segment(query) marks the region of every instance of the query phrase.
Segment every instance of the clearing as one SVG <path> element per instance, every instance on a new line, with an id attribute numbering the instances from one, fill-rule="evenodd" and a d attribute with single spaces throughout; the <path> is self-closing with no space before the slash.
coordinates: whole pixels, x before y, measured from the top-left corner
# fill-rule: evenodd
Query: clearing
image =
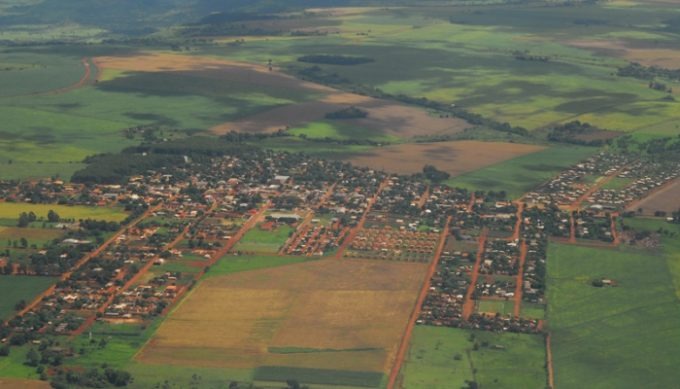
<path id="1" fill-rule="evenodd" d="M 641 207 L 643 215 L 653 215 L 658 211 L 665 212 L 669 215 L 674 212 L 680 209 L 680 179 L 678 179 L 654 192 L 640 201 L 633 204 L 627 209 L 630 211 L 636 211 Z"/>

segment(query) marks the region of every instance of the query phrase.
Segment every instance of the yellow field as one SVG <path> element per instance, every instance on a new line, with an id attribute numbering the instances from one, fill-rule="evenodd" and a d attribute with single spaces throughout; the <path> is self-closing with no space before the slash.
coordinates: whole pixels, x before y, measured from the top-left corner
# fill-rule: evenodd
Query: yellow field
<path id="1" fill-rule="evenodd" d="M 283 366 L 321 369 L 386 372 L 390 368 L 426 271 L 426 265 L 377 261 L 329 259 L 264 270 L 211 278 L 203 282 L 166 320 L 149 343 L 137 357 L 141 362 L 231 368 L 254 368 L 260 366 Z"/>
<path id="2" fill-rule="evenodd" d="M 0 202 L 0 219 L 18 219 L 21 212 L 34 212 L 40 218 L 47 218 L 48 210 L 53 210 L 63 219 L 92 219 L 110 221 L 122 221 L 128 216 L 123 210 L 116 208 L 97 207 L 71 206 L 51 204 L 8 203 L 6 202 Z"/>

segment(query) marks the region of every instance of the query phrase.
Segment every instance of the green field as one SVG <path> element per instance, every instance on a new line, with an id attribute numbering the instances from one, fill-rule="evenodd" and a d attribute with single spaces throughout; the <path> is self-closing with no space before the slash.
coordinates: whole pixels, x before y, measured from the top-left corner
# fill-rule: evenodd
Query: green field
<path id="1" fill-rule="evenodd" d="M 97 207 L 71 206 L 52 204 L 40 204 L 18 203 L 0 202 L 0 220 L 18 220 L 19 216 L 22 212 L 34 212 L 40 221 L 42 217 L 45 221 L 50 210 L 54 211 L 63 219 L 72 219 L 76 220 L 89 219 L 120 222 L 129 216 L 121 209 L 117 208 Z"/>
<path id="2" fill-rule="evenodd" d="M 464 188 L 472 190 L 499 191 L 505 191 L 512 198 L 517 198 L 554 176 L 564 169 L 580 161 L 597 152 L 597 148 L 556 146 L 545 150 L 519 157 L 466 174 L 451 179 L 446 182 L 449 186 Z"/>
<path id="3" fill-rule="evenodd" d="M 465 381 L 474 381 L 481 387 L 515 389 L 513 388 L 542 389 L 546 387 L 545 356 L 543 336 L 506 333 L 502 334 L 449 328 L 425 326 L 417 326 L 414 331 L 406 363 L 401 373 L 403 377 L 403 387 L 409 389 L 446 389 L 467 387 Z"/>
<path id="4" fill-rule="evenodd" d="M 478 302 L 478 307 L 476 311 L 486 313 L 500 313 L 504 315 L 512 315 L 514 311 L 514 301 L 512 300 L 503 301 L 495 300 L 482 300 Z"/>
<path id="5" fill-rule="evenodd" d="M 294 229 L 287 225 L 280 225 L 271 231 L 261 230 L 258 226 L 248 231 L 236 245 L 232 251 L 236 251 L 258 253 L 276 253 L 285 243 L 294 231 Z"/>
<path id="6" fill-rule="evenodd" d="M 551 334 L 556 386 L 560 388 L 582 388 L 585 382 L 592 388 L 674 387 L 680 378 L 677 368 L 680 358 L 680 307 L 669 265 L 677 269 L 678 257 L 660 255 L 655 252 L 597 249 L 567 245 L 551 244 L 548 255 L 548 321 Z M 594 278 L 611 278 L 619 284 L 615 287 L 595 288 L 590 284 Z"/>
<path id="7" fill-rule="evenodd" d="M 20 276 L 0 276 L 0 296 L 3 296 L 0 300 L 0 320 L 8 320 L 15 312 L 15 305 L 21 301 L 29 303 L 39 294 L 56 282 L 56 278 L 46 277 Z"/>
<path id="8" fill-rule="evenodd" d="M 210 277 L 230 274 L 239 272 L 263 269 L 268 268 L 303 262 L 310 260 L 309 258 L 301 256 L 254 256 L 246 255 L 238 256 L 228 255 L 223 257 L 214 265 L 210 268 L 206 275 Z"/>

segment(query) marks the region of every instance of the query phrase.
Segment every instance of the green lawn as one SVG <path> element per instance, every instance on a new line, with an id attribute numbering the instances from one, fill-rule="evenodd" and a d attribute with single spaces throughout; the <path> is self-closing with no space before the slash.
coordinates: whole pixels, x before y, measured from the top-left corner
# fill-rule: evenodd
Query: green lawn
<path id="1" fill-rule="evenodd" d="M 447 389 L 467 387 L 465 381 L 475 381 L 483 388 L 513 388 L 544 389 L 546 384 L 544 337 L 537 335 L 513 334 L 508 333 L 500 334 L 451 328 L 424 326 L 417 326 L 414 331 L 410 348 L 405 365 L 402 371 L 404 389 Z"/>
<path id="2" fill-rule="evenodd" d="M 239 256 L 228 255 L 223 257 L 214 265 L 210 268 L 206 275 L 207 277 L 220 276 L 239 272 L 263 269 L 308 261 L 311 258 L 300 256 L 251 256 L 247 255 Z"/>
<path id="3" fill-rule="evenodd" d="M 516 158 L 450 179 L 446 183 L 451 186 L 464 188 L 472 190 L 497 191 L 506 191 L 511 198 L 517 198 L 559 173 L 559 172 L 597 152 L 597 148 L 581 147 L 555 146 L 548 149 Z"/>
<path id="4" fill-rule="evenodd" d="M 293 228 L 287 225 L 281 225 L 270 231 L 262 230 L 258 226 L 248 231 L 236 245 L 233 250 L 234 251 L 261 253 L 276 253 L 283 246 L 294 230 Z"/>
<path id="5" fill-rule="evenodd" d="M 0 276 L 0 311 L 0 320 L 6 320 L 12 317 L 15 313 L 15 305 L 22 300 L 28 304 L 39 294 L 56 282 L 56 278 L 46 277 L 22 276 Z"/>
<path id="6" fill-rule="evenodd" d="M 614 388 L 675 387 L 680 377 L 677 367 L 680 360 L 680 306 L 669 267 L 670 263 L 677 264 L 680 259 L 675 254 L 671 257 L 652 252 L 586 248 L 570 245 L 551 244 L 548 255 L 548 322 L 551 333 L 556 385 L 560 388 L 582 388 L 586 382 L 589 388 Z M 591 280 L 602 277 L 613 279 L 619 284 L 615 287 L 596 288 L 591 285 Z"/>

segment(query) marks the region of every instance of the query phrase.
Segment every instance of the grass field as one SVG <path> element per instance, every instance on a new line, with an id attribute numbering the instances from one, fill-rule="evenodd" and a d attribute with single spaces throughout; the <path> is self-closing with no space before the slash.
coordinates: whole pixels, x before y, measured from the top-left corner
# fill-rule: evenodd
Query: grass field
<path id="1" fill-rule="evenodd" d="M 18 220 L 19 216 L 22 212 L 34 212 L 38 218 L 42 218 L 46 220 L 48 212 L 51 210 L 55 211 L 62 219 L 72 219 L 76 220 L 85 219 L 91 219 L 109 221 L 123 221 L 128 215 L 123 210 L 116 208 L 96 207 L 74 206 L 69 206 L 53 204 L 42 204 L 14 203 L 2 202 L 0 205 L 0 219 Z"/>
<path id="2" fill-rule="evenodd" d="M 214 265 L 210 269 L 207 274 L 208 277 L 222 276 L 234 273 L 275 267 L 304 262 L 310 260 L 308 257 L 278 256 L 252 256 L 246 255 L 238 256 L 228 255 L 223 257 Z"/>
<path id="3" fill-rule="evenodd" d="M 568 245 L 552 244 L 548 256 L 548 320 L 551 333 L 556 385 L 561 388 L 581 388 L 586 381 L 591 388 L 608 388 L 673 387 L 680 377 L 676 367 L 680 360 L 677 350 L 680 346 L 680 307 L 669 265 L 677 267 L 678 257 L 663 256 L 657 253 L 589 248 Z M 617 281 L 618 287 L 596 288 L 589 284 L 594 278 L 605 277 Z"/>
<path id="4" fill-rule="evenodd" d="M 318 369 L 340 371 L 339 377 L 364 374 L 343 372 L 371 372 L 380 376 L 388 371 L 426 269 L 418 264 L 397 264 L 358 260 L 354 261 L 319 260 L 312 262 L 209 278 L 202 282 L 166 320 L 138 357 L 140 363 L 162 364 L 237 369 L 264 369 L 254 375 L 259 379 L 274 379 L 272 370 L 266 366 L 297 369 L 302 383 L 307 375 L 322 376 Z M 315 383 L 334 384 L 332 376 L 325 381 Z M 224 325 L 215 326 L 216 320 Z"/>
<path id="5" fill-rule="evenodd" d="M 259 226 L 248 231 L 236 245 L 233 250 L 234 251 L 262 253 L 275 253 L 279 250 L 294 231 L 294 229 L 287 225 L 281 225 L 270 231 L 260 229 Z"/>
<path id="6" fill-rule="evenodd" d="M 546 372 L 544 368 L 545 356 L 543 336 L 505 333 L 501 334 L 440 327 L 417 326 L 414 331 L 407 360 L 402 371 L 402 383 L 400 387 L 406 389 L 444 389 L 468 387 L 465 381 L 474 381 L 482 388 L 523 388 L 543 389 L 546 384 Z"/>
<path id="7" fill-rule="evenodd" d="M 2 297 L 0 300 L 0 320 L 8 320 L 15 312 L 15 306 L 18 302 L 23 301 L 27 303 L 31 302 L 34 298 L 54 283 L 56 282 L 56 278 L 44 277 L 22 276 L 0 276 L 0 294 Z"/>
<path id="8" fill-rule="evenodd" d="M 478 306 L 477 311 L 481 313 L 487 313 L 491 314 L 500 313 L 504 315 L 512 315 L 514 311 L 514 301 L 510 300 L 505 301 L 501 300 L 483 300 L 478 302 Z"/>
<path id="9" fill-rule="evenodd" d="M 552 177 L 564 169 L 597 152 L 597 148 L 579 147 L 555 146 L 548 149 L 524 156 L 519 157 L 466 174 L 451 179 L 447 182 L 450 186 L 465 188 L 472 190 L 483 190 L 506 191 L 511 198 L 518 198 L 541 183 Z"/>
<path id="10" fill-rule="evenodd" d="M 4 227 L 0 226 L 0 248 L 5 246 L 9 247 L 13 246 L 13 242 L 25 238 L 28 242 L 29 246 L 34 245 L 41 247 L 45 244 L 64 235 L 64 231 L 56 229 L 44 228 L 26 228 Z"/>

